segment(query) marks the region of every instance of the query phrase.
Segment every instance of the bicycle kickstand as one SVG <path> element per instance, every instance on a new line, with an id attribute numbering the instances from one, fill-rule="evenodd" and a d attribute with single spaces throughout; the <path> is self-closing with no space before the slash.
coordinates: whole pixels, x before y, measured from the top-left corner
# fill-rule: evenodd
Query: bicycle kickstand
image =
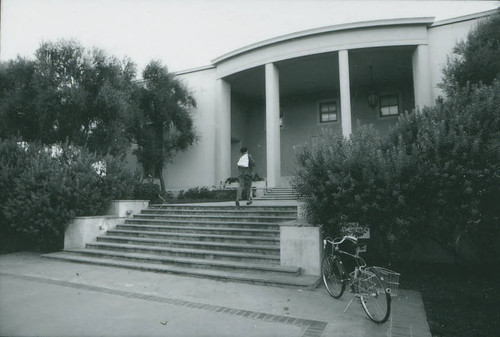
<path id="1" fill-rule="evenodd" d="M 352 298 L 344 310 L 344 314 L 346 312 L 352 303 L 353 301 L 356 297 L 357 296 L 353 296 Z"/>

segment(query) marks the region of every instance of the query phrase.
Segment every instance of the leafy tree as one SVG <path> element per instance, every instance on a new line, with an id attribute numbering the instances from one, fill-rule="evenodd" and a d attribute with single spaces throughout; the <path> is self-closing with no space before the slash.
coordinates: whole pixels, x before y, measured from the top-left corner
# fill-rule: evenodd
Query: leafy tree
<path id="1" fill-rule="evenodd" d="M 30 135 L 35 138 L 39 138 L 41 131 L 41 126 L 35 113 L 35 105 L 34 98 L 36 95 L 33 83 L 35 72 L 35 62 L 19 57 L 16 60 L 0 63 L 0 116 L 2 123 L 0 123 L 0 136 L 7 137 L 11 135 Z"/>
<path id="2" fill-rule="evenodd" d="M 157 61 L 151 61 L 143 71 L 144 86 L 136 91 L 137 108 L 129 130 L 138 147 L 134 152 L 142 165 L 145 173 L 160 178 L 161 190 L 165 191 L 165 184 L 162 173 L 166 162 L 172 159 L 175 153 L 185 150 L 198 139 L 194 129 L 191 114 L 192 109 L 196 106 L 195 100 L 184 85 L 169 72 L 167 68 Z"/>
<path id="3" fill-rule="evenodd" d="M 39 141 L 45 144 L 64 142 L 86 147 L 92 152 L 117 155 L 125 153 L 129 146 L 126 132 L 127 118 L 132 107 L 131 94 L 135 86 L 135 65 L 128 59 L 122 61 L 106 55 L 104 51 L 95 48 L 88 50 L 76 42 L 62 40 L 56 43 L 48 42 L 42 43 L 35 53 L 35 58 L 31 60 L 19 58 L 0 64 L 0 118 L 2 122 L 0 129 L 0 137 L 20 136 L 25 141 Z"/>
<path id="4" fill-rule="evenodd" d="M 487 85 L 491 85 L 494 79 L 499 78 L 500 72 L 500 15 L 498 14 L 479 22 L 475 28 L 469 32 L 467 39 L 458 43 L 453 49 L 453 53 L 448 59 L 447 64 L 443 70 L 444 77 L 440 86 L 445 92 L 447 96 L 452 95 L 453 91 L 459 88 L 464 88 L 467 83 L 474 84 L 482 83 Z"/>

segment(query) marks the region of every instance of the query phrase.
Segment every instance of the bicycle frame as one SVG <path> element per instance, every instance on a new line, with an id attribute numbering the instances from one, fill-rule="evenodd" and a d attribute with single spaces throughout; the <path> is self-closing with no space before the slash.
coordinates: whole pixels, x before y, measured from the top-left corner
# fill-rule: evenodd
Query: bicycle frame
<path id="1" fill-rule="evenodd" d="M 345 270 L 341 256 L 342 255 L 348 256 L 352 258 L 355 262 L 354 277 L 357 278 L 359 271 L 366 267 L 367 265 L 363 258 L 359 256 L 359 253 L 366 252 L 366 245 L 359 245 L 356 238 L 345 236 L 341 241 L 336 241 L 332 238 L 328 238 L 324 239 L 324 247 L 325 251 L 328 243 L 330 243 L 332 247 L 332 251 L 331 253 L 334 257 L 336 254 L 339 258 L 339 261 L 343 269 L 344 275 L 347 275 L 347 277 L 344 281 L 349 281 L 350 288 L 354 293 L 354 289 L 352 289 L 353 280 L 348 272 Z M 355 252 L 354 254 L 344 251 L 339 248 L 339 245 L 346 240 L 348 240 L 355 244 Z"/>
<path id="2" fill-rule="evenodd" d="M 364 259 L 358 255 L 362 252 L 366 252 L 366 245 L 360 245 L 356 237 L 345 236 L 341 239 L 333 239 L 330 237 L 324 239 L 324 249 L 326 253 L 322 263 L 322 275 L 325 286 L 330 295 L 335 298 L 340 298 L 344 292 L 346 285 L 349 285 L 349 289 L 354 295 L 345 308 L 344 312 L 346 312 L 355 298 L 357 298 L 368 316 L 373 321 L 380 324 L 386 322 L 390 314 L 391 306 L 390 289 L 385 288 L 381 278 L 376 274 L 375 269 L 381 267 L 368 267 Z M 355 260 L 354 271 L 347 273 L 342 259 L 345 255 Z M 352 242 L 355 246 L 355 250 L 354 254 L 340 249 L 340 244 L 347 240 Z M 332 246 L 331 252 L 327 252 L 327 245 L 329 242 Z"/>

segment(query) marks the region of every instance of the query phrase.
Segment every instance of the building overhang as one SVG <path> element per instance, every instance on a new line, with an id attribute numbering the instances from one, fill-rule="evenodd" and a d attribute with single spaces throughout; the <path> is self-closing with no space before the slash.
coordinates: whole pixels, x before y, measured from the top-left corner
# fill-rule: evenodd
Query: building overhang
<path id="1" fill-rule="evenodd" d="M 481 18 L 488 17 L 494 15 L 499 15 L 500 13 L 500 6 L 499 8 L 487 11 L 480 12 L 448 19 L 437 21 L 430 25 L 430 28 L 432 28 L 446 25 L 453 24 L 466 21 L 475 20 Z"/>
<path id="2" fill-rule="evenodd" d="M 365 21 L 335 25 L 310 29 L 288 34 L 254 43 L 225 54 L 211 61 L 214 65 L 254 50 L 263 48 L 293 40 L 325 34 L 353 30 L 357 30 L 367 28 L 412 25 L 416 25 L 428 27 L 434 23 L 434 17 L 418 17 L 414 18 L 407 18 L 389 19 Z"/>

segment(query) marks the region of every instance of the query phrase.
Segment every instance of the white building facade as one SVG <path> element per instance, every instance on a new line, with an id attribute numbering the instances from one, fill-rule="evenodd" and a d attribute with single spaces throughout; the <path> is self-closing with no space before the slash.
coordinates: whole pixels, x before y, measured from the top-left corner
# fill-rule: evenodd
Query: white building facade
<path id="1" fill-rule="evenodd" d="M 353 23 L 303 31 L 260 42 L 223 55 L 213 60 L 211 66 L 175 73 L 193 93 L 198 105 L 193 116 L 200 138 L 199 142 L 183 153 L 179 153 L 165 168 L 164 177 L 168 189 L 182 189 L 199 186 L 218 186 L 228 178 L 237 176 L 236 164 L 241 145 L 247 146 L 257 164 L 256 173 L 265 179 L 268 187 L 287 186 L 294 173 L 296 152 L 299 147 L 326 132 L 331 132 L 348 137 L 358 125 L 371 124 L 383 133 L 397 121 L 399 115 L 406 111 L 414 111 L 433 104 L 441 93 L 437 86 L 442 78 L 442 69 L 457 42 L 463 40 L 478 21 L 496 13 L 495 10 L 437 22 L 431 17 L 406 18 Z"/>

